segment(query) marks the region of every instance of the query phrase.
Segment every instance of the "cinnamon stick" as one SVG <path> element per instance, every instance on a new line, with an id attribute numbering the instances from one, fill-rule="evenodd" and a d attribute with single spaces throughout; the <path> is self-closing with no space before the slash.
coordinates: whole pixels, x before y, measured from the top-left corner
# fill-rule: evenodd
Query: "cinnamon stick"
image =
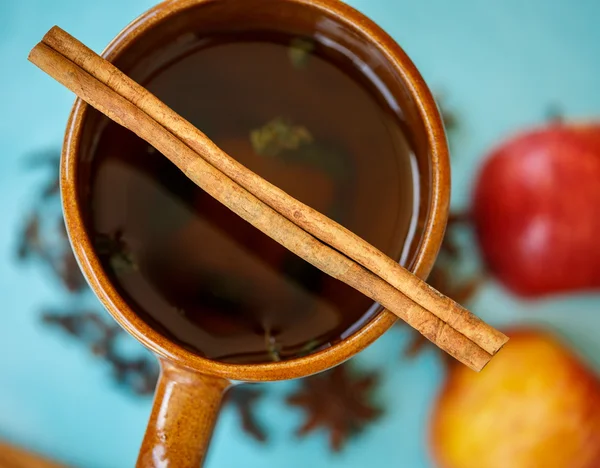
<path id="1" fill-rule="evenodd" d="M 143 96 L 134 104 L 83 70 L 75 63 L 45 44 L 38 44 L 31 53 L 30 60 L 110 118 L 133 131 L 152 145 L 177 165 L 186 175 L 207 192 L 246 220 L 284 246 L 328 274 L 343 281 L 384 306 L 414 327 L 426 337 L 459 360 L 475 370 L 479 370 L 491 359 L 491 354 L 420 305 L 414 302 L 390 284 L 354 261 L 321 242 L 266 204 L 201 157 L 189 146 L 163 126 L 160 118 L 155 120 L 138 106 Z M 114 74 L 114 89 L 121 89 L 122 81 Z"/>
<path id="2" fill-rule="evenodd" d="M 55 26 L 45 36 L 42 41 L 78 65 L 97 79 L 142 110 L 194 150 L 204 159 L 254 195 L 263 202 L 318 239 L 354 260 L 375 274 L 464 335 L 493 356 L 508 340 L 505 335 L 491 327 L 452 299 L 443 295 L 376 248 L 349 230 L 317 211 L 290 196 L 285 192 L 246 168 L 219 148 L 202 132 L 163 103 L 152 94 L 93 51 L 61 29 Z"/>

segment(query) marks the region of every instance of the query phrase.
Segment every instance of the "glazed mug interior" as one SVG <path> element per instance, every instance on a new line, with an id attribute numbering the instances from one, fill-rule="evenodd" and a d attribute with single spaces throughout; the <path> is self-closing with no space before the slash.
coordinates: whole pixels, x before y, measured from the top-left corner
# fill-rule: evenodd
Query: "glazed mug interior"
<path id="1" fill-rule="evenodd" d="M 140 81 L 162 65 L 160 56 L 168 57 L 170 44 L 180 44 L 190 35 L 259 30 L 277 31 L 333 41 L 340 53 L 347 54 L 376 74 L 376 78 L 401 114 L 401 123 L 416 157 L 419 176 L 420 205 L 416 234 L 408 248 L 406 268 L 425 278 L 432 267 L 442 240 L 448 213 L 449 191 L 449 162 L 445 136 L 440 116 L 430 92 L 410 60 L 396 43 L 375 24 L 355 10 L 336 0 L 180 0 L 165 2 L 141 16 L 124 29 L 105 50 L 103 56 L 133 78 Z M 367 323 L 344 340 L 314 354 L 286 361 L 256 364 L 233 364 L 210 360 L 197 355 L 162 335 L 138 317 L 112 284 L 94 250 L 88 231 L 87 201 L 89 196 L 92 151 L 101 115 L 77 99 L 72 111 L 66 133 L 61 165 L 61 188 L 66 224 L 74 251 L 86 278 L 105 307 L 124 328 L 159 357 L 161 364 L 161 376 L 157 387 L 153 409 L 138 461 L 138 466 L 162 466 L 197 467 L 203 463 L 224 392 L 233 381 L 262 381 L 298 378 L 328 369 L 348 359 L 378 338 L 396 321 L 395 316 L 380 308 Z"/>

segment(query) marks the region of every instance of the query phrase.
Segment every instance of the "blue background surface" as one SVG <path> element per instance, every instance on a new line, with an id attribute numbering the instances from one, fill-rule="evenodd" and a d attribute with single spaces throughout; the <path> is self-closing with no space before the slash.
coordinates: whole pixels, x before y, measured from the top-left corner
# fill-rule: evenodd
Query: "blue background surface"
<path id="1" fill-rule="evenodd" d="M 56 23 L 99 52 L 128 22 L 153 5 L 155 0 L 0 0 L 0 55 L 3 64 L 0 76 L 0 202 L 2 217 L 0 233 L 0 436 L 75 466 L 113 468 L 133 466 L 150 409 L 150 399 L 130 396 L 114 385 L 107 376 L 107 369 L 78 343 L 46 330 L 39 320 L 40 308 L 57 302 L 58 288 L 38 267 L 17 265 L 14 253 L 24 216 L 36 201 L 41 178 L 24 169 L 23 157 L 33 151 L 59 147 L 73 96 L 26 61 L 29 49 Z M 600 114 L 600 27 L 600 2 L 593 0 L 504 0 L 496 3 L 477 0 L 353 0 L 349 2 L 385 28 L 409 54 L 433 89 L 446 95 L 446 103 L 458 112 L 461 126 L 454 142 L 453 206 L 467 206 L 473 177 L 485 153 L 496 143 L 518 129 L 542 122 L 549 105 L 558 104 L 570 118 L 587 119 Z M 314 435 L 299 441 L 291 435 L 302 419 L 301 413 L 281 403 L 294 382 L 271 384 L 268 397 L 260 402 L 261 417 L 272 432 L 269 444 L 261 446 L 240 432 L 237 413 L 227 407 L 219 422 L 207 466 L 224 468 L 245 466 L 326 467 L 432 467 L 427 448 L 427 423 L 431 404 L 443 379 L 443 367 L 431 349 L 411 361 L 398 358 L 409 334 L 397 328 L 356 358 L 361 366 L 384 369 L 384 380 L 376 398 L 388 409 L 383 418 L 337 456 L 329 453 L 326 438 Z M 600 301 L 593 295 L 526 303 L 509 296 L 499 285 L 490 284 L 481 291 L 473 304 L 474 310 L 495 325 L 524 321 L 544 323 L 560 330 L 597 368 L 600 364 Z M 580 320 L 567 324 L 570 314 L 576 312 Z"/>

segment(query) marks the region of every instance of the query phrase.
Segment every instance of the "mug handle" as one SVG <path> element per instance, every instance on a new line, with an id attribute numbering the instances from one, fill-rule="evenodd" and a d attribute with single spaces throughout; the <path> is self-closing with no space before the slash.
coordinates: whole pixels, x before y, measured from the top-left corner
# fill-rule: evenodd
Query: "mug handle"
<path id="1" fill-rule="evenodd" d="M 198 468 L 203 464 L 221 405 L 224 393 L 231 384 L 228 380 L 196 372 L 162 359 L 160 361 L 161 371 L 155 394 L 152 411 L 136 464 L 136 468 L 157 468 L 161 467 Z"/>

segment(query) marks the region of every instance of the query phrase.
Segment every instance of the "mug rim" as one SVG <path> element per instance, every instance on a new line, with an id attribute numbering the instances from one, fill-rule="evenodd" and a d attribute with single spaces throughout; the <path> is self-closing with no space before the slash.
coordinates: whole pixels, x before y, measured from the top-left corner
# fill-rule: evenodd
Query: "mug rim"
<path id="1" fill-rule="evenodd" d="M 396 316 L 381 307 L 369 321 L 348 337 L 316 353 L 280 362 L 247 364 L 226 363 L 199 356 L 177 344 L 157 331 L 137 316 L 121 296 L 104 271 L 87 233 L 77 192 L 79 147 L 85 119 L 90 107 L 78 97 L 73 106 L 67 124 L 61 158 L 60 180 L 63 211 L 67 230 L 75 256 L 91 288 L 114 319 L 131 335 L 161 358 L 205 374 L 238 381 L 274 381 L 301 377 L 320 372 L 339 364 L 361 351 L 376 340 L 396 322 Z M 428 215 L 423 227 L 419 245 L 411 271 L 424 279 L 431 271 L 443 239 L 449 210 L 450 186 L 450 172 L 449 155 L 443 123 L 433 96 L 414 64 L 396 42 L 380 27 L 360 12 L 338 0 L 278 0 L 319 9 L 343 22 L 352 23 L 382 54 L 402 80 L 423 122 L 429 149 L 431 169 L 431 189 Z M 188 8 L 221 0 L 167 0 L 140 15 L 122 30 L 109 44 L 101 55 L 111 62 L 141 34 L 156 24 Z"/>

